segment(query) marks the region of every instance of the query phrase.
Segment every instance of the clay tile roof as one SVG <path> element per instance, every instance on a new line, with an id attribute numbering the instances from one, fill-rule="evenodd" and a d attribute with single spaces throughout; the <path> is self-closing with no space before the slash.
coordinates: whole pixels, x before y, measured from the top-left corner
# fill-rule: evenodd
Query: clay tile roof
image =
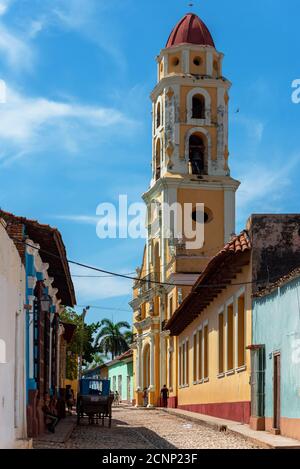
<path id="1" fill-rule="evenodd" d="M 230 242 L 224 246 L 223 251 L 242 252 L 243 252 L 248 249 L 251 249 L 251 244 L 249 236 L 247 231 L 244 231 L 238 235 L 234 235 Z"/>
<path id="2" fill-rule="evenodd" d="M 172 31 L 167 41 L 166 48 L 177 46 L 183 44 L 191 44 L 204 45 L 215 47 L 213 39 L 207 27 L 201 19 L 196 15 L 192 13 L 188 13 L 179 21 Z"/>
<path id="3" fill-rule="evenodd" d="M 113 365 L 120 361 L 125 360 L 133 356 L 133 351 L 134 350 L 130 349 L 129 350 L 125 352 L 119 356 L 118 356 L 113 360 L 105 364 L 108 366 L 108 367 Z"/>
<path id="4" fill-rule="evenodd" d="M 125 352 L 116 358 L 116 360 L 123 360 L 128 358 L 132 356 L 133 356 L 133 351 L 134 350 L 130 349 L 129 350 Z"/>
<path id="5" fill-rule="evenodd" d="M 273 282 L 268 285 L 264 288 L 260 290 L 253 295 L 256 299 L 257 298 L 263 297 L 270 294 L 276 290 L 277 289 L 283 287 L 287 284 L 295 280 L 300 278 L 300 268 L 296 268 L 287 274 L 281 277 L 275 282 Z"/>
<path id="6" fill-rule="evenodd" d="M 58 289 L 57 297 L 61 300 L 63 305 L 68 306 L 74 306 L 76 303 L 76 299 L 72 280 L 67 259 L 66 249 L 59 230 L 48 225 L 39 223 L 38 221 L 15 215 L 6 211 L 0 210 L 0 217 L 4 219 L 7 224 L 6 230 L 8 234 L 14 242 L 24 263 L 25 247 L 24 241 L 28 238 L 35 243 L 40 245 L 40 255 L 43 262 L 49 264 L 48 272 L 50 277 L 54 278 L 53 286 Z"/>

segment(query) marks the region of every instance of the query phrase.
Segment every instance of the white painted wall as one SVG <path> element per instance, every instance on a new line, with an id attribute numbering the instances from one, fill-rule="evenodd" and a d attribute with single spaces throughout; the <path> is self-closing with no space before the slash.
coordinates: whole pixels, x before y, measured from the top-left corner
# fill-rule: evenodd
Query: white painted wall
<path id="1" fill-rule="evenodd" d="M 7 234 L 4 224 L 0 218 L 0 339 L 3 349 L 5 343 L 5 353 L 0 355 L 0 449 L 22 447 L 26 440 L 25 366 L 25 313 L 24 309 L 25 299 L 25 271 L 19 255 L 15 246 Z"/>

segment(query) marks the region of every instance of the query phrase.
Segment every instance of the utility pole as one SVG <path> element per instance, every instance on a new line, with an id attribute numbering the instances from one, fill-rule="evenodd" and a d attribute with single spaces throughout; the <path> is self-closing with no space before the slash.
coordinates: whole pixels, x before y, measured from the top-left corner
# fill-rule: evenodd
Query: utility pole
<path id="1" fill-rule="evenodd" d="M 83 354 L 83 348 L 84 334 L 84 330 L 85 318 L 87 313 L 90 308 L 90 306 L 86 306 L 83 310 L 81 317 L 82 323 L 81 328 L 82 326 L 81 341 L 80 353 L 79 362 L 79 379 L 83 378 L 82 377 L 82 372 Z"/>

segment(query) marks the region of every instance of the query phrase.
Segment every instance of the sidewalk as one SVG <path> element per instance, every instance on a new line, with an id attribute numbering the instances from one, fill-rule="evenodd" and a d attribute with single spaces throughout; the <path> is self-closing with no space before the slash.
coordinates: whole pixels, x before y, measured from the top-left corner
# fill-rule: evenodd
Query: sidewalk
<path id="1" fill-rule="evenodd" d="M 43 434 L 33 440 L 37 442 L 54 443 L 64 443 L 70 438 L 71 434 L 76 426 L 76 416 L 67 416 L 66 418 L 61 420 L 58 424 L 55 429 L 55 433 L 53 434 L 47 432 Z"/>
<path id="2" fill-rule="evenodd" d="M 264 448 L 269 449 L 300 449 L 300 441 L 278 435 L 278 437 L 267 432 L 261 432 L 252 430 L 248 425 L 235 422 L 193 412 L 186 411 L 179 409 L 171 409 L 161 408 L 162 411 L 193 422 L 200 425 L 206 425 L 218 431 L 231 432 Z"/>

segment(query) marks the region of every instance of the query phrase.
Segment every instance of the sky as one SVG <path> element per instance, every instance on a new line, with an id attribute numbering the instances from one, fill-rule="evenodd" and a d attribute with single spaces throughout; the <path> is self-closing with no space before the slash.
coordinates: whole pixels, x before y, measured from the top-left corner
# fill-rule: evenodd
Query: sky
<path id="1" fill-rule="evenodd" d="M 55 0 L 0 0 L 0 79 L 6 83 L 6 103 L 0 103 L 0 205 L 2 209 L 55 226 L 61 231 L 70 259 L 111 271 L 134 274 L 141 261 L 144 239 L 99 239 L 96 234 L 97 206 L 101 203 L 117 203 L 119 194 L 127 194 L 129 202 L 141 202 L 141 194 L 147 190 L 151 176 L 151 104 L 149 95 L 156 83 L 157 75 L 155 58 L 164 46 L 172 29 L 181 17 L 191 9 L 187 1 L 175 0 Z M 299 29 L 299 0 L 253 0 L 246 2 L 235 0 L 204 0 L 194 3 L 192 10 L 204 20 L 213 35 L 217 49 L 225 54 L 223 73 L 233 84 L 230 93 L 230 161 L 231 175 L 242 183 L 237 195 L 237 231 L 243 229 L 250 213 L 299 213 L 300 177 L 300 105 L 292 102 L 292 81 L 300 78 Z M 131 320 L 130 300 L 132 291 L 130 281 L 108 277 L 96 278 L 74 277 L 78 306 L 90 305 L 87 321 L 96 321 L 106 317 L 116 321 Z M 74 275 L 97 275 L 78 267 L 70 267 Z"/>

